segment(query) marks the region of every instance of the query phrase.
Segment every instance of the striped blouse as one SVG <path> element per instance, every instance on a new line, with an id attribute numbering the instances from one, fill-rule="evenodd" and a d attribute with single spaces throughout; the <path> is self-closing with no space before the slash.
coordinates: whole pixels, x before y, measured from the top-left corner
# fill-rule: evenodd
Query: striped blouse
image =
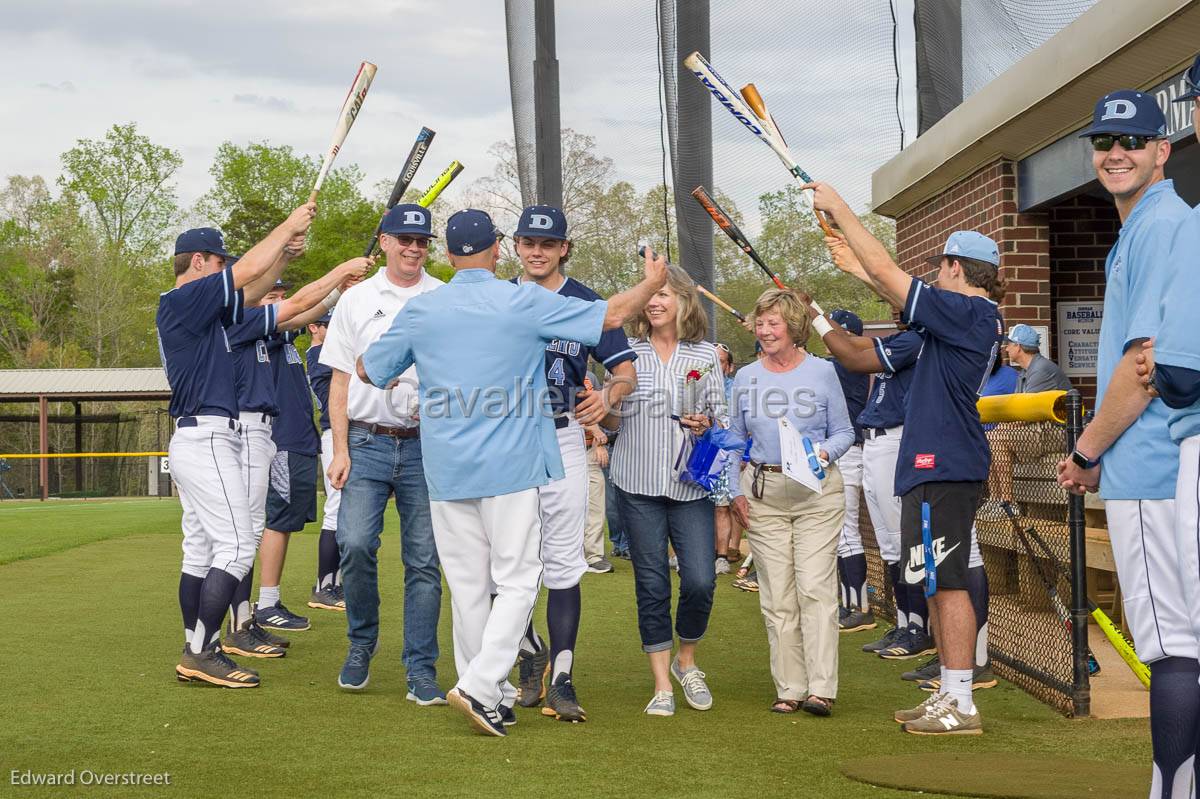
<path id="1" fill-rule="evenodd" d="M 723 376 L 715 346 L 708 342 L 679 342 L 669 361 L 664 364 L 648 339 L 630 339 L 630 346 L 636 354 L 637 388 L 625 398 L 620 409 L 621 421 L 620 432 L 611 455 L 611 478 L 623 491 L 649 496 L 663 496 L 682 501 L 704 498 L 708 493 L 696 485 L 680 483 L 674 465 L 684 440 L 684 431 L 672 416 L 702 411 L 726 424 L 727 416 Z M 694 389 L 686 386 L 686 376 L 694 370 L 702 374 Z"/>

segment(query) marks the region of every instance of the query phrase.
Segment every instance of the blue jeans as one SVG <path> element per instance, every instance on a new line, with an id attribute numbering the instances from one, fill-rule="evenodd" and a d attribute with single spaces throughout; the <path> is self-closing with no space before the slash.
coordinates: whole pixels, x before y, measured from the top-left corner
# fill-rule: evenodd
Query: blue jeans
<path id="1" fill-rule="evenodd" d="M 393 492 L 401 530 L 401 555 L 404 568 L 404 644 L 402 658 L 409 679 L 434 675 L 439 652 L 437 636 L 442 587 L 440 564 L 435 545 L 419 438 L 399 439 L 351 427 L 348 434 L 351 469 L 341 495 L 336 536 L 340 552 L 342 579 L 346 603 L 349 641 L 353 644 L 372 646 L 378 640 L 379 624 L 378 553 L 385 509 Z"/>
<path id="2" fill-rule="evenodd" d="M 672 545 L 678 559 L 680 583 L 674 630 L 681 642 L 690 643 L 700 640 L 704 635 L 710 615 L 715 587 L 715 521 L 712 503 L 706 497 L 689 501 L 628 493 L 616 487 L 622 518 L 629 538 L 631 558 L 634 572 L 639 629 L 643 651 L 648 652 L 670 650 L 673 644 L 670 602 L 671 598 L 671 570 L 669 565 L 668 542 Z"/>
<path id="3" fill-rule="evenodd" d="M 626 551 L 630 548 L 627 534 L 624 528 L 620 513 L 619 498 L 616 494 L 615 487 L 612 482 L 609 467 L 602 468 L 605 479 L 605 491 L 606 503 L 605 511 L 609 537 L 614 551 Z"/>

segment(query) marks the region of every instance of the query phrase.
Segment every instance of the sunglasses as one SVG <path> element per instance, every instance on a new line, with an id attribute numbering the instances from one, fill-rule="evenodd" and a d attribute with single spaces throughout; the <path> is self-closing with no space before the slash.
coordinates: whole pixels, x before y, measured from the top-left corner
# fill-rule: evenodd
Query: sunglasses
<path id="1" fill-rule="evenodd" d="M 1145 148 L 1147 142 L 1160 138 L 1155 136 L 1124 134 L 1119 135 L 1103 134 L 1091 137 L 1091 141 L 1094 151 L 1109 152 L 1115 144 L 1119 144 L 1125 151 L 1141 150 Z"/>
<path id="2" fill-rule="evenodd" d="M 419 237 L 407 235 L 394 235 L 392 236 L 401 247 L 417 246 L 418 248 L 425 249 L 429 247 L 430 241 L 427 237 Z"/>

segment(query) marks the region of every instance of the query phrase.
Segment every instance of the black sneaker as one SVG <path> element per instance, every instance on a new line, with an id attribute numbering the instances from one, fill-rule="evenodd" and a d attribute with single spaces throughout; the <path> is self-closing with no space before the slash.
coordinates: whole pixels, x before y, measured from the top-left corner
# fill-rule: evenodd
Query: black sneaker
<path id="1" fill-rule="evenodd" d="M 894 627 L 879 640 L 863 645 L 861 648 L 863 652 L 876 653 L 895 644 L 903 633 L 907 632 L 903 629 Z"/>
<path id="2" fill-rule="evenodd" d="M 993 688 L 999 683 L 990 668 L 990 663 L 983 666 L 974 667 L 972 686 L 972 690 Z M 921 682 L 918 686 L 921 690 L 932 692 L 940 689 L 941 681 L 940 672 Z"/>
<path id="3" fill-rule="evenodd" d="M 506 727 L 515 725 L 517 722 L 517 717 L 512 707 L 502 704 L 499 708 L 499 712 L 501 719 L 502 725 Z"/>
<path id="4" fill-rule="evenodd" d="M 940 655 L 935 654 L 928 660 L 915 669 L 901 673 L 901 679 L 907 681 L 922 683 L 928 680 L 935 679 L 940 679 Z"/>
<path id="5" fill-rule="evenodd" d="M 448 701 L 450 705 L 466 716 L 468 721 L 474 729 L 484 734 L 503 738 L 507 733 L 505 729 L 501 713 L 497 710 L 492 710 L 485 707 L 472 697 L 456 687 L 448 693 Z"/>
<path id="6" fill-rule="evenodd" d="M 874 629 L 877 625 L 873 613 L 869 610 L 865 612 L 856 609 L 850 611 L 840 620 L 839 625 L 840 632 L 847 633 Z"/>
<path id="7" fill-rule="evenodd" d="M 255 607 L 254 616 L 256 622 L 263 627 L 268 629 L 286 631 L 305 631 L 310 629 L 310 624 L 308 619 L 290 612 L 281 602 L 270 608 Z"/>
<path id="8" fill-rule="evenodd" d="M 522 649 L 518 654 L 518 663 L 519 679 L 517 703 L 526 708 L 535 707 L 541 703 L 546 694 L 545 680 L 549 667 L 549 648 L 544 646 L 536 652 L 529 653 Z"/>
<path id="9" fill-rule="evenodd" d="M 176 668 L 177 679 L 182 682 L 199 681 L 228 688 L 250 688 L 259 686 L 259 677 L 256 671 L 239 666 L 224 654 L 216 644 L 198 654 L 193 654 L 188 646 L 184 648 L 180 662 Z"/>
<path id="10" fill-rule="evenodd" d="M 336 586 L 330 585 L 323 588 L 314 588 L 307 603 L 308 607 L 313 608 L 344 612 L 346 611 L 344 599 L 337 593 Z"/>
<path id="11" fill-rule="evenodd" d="M 249 623 L 249 630 L 254 637 L 261 642 L 286 649 L 290 647 L 290 643 L 289 639 L 274 634 L 264 628 L 257 623 L 252 616 Z"/>
<path id="12" fill-rule="evenodd" d="M 880 658 L 891 660 L 898 660 L 909 659 L 935 653 L 937 651 L 931 636 L 923 632 L 917 633 L 907 631 L 891 646 L 877 652 Z"/>
<path id="13" fill-rule="evenodd" d="M 286 656 L 287 652 L 285 648 L 271 644 L 256 637 L 251 630 L 251 621 L 247 620 L 237 631 L 229 631 L 221 643 L 221 648 L 225 652 L 246 657 L 263 658 L 278 658 Z"/>
<path id="14" fill-rule="evenodd" d="M 562 673 L 549 688 L 546 697 L 546 704 L 541 711 L 543 715 L 551 716 L 561 721 L 576 722 L 586 722 L 586 712 L 578 703 L 575 691 L 570 677 Z"/>

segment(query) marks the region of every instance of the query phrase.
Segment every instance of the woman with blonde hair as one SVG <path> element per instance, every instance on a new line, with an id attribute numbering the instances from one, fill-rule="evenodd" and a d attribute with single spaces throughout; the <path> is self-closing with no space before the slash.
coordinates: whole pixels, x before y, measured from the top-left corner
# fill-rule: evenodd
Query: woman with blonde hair
<path id="1" fill-rule="evenodd" d="M 843 482 L 836 462 L 853 443 L 854 433 L 833 363 L 810 355 L 804 348 L 811 328 L 805 302 L 793 291 L 772 289 L 761 294 L 754 309 L 754 332 L 765 357 L 739 370 L 732 391 L 730 426 L 735 433 L 753 440 L 750 463 L 733 489 L 733 511 L 745 528 L 758 575 L 760 605 L 767 630 L 776 699 L 770 710 L 790 714 L 800 709 L 818 716 L 829 716 L 837 691 L 838 641 L 838 595 L 836 551 L 844 516 Z M 819 493 L 782 473 L 780 419 L 785 418 L 815 455 L 814 472 L 824 471 Z"/>
<path id="2" fill-rule="evenodd" d="M 636 352 L 637 386 L 619 408 L 620 430 L 611 458 L 611 475 L 630 545 L 642 648 L 648 655 L 656 692 L 644 711 L 650 715 L 671 716 L 675 709 L 671 677 L 681 685 L 686 702 L 695 710 L 708 710 L 714 701 L 695 659 L 696 645 L 706 632 L 715 585 L 714 514 L 705 490 L 694 483 L 680 482 L 676 461 L 689 433 L 699 435 L 725 417 L 726 407 L 722 374 L 715 347 L 703 340 L 709 324 L 692 281 L 678 266 L 669 267 L 668 280 L 632 323 L 631 347 Z M 677 554 L 680 585 L 674 627 L 671 616 L 671 584 L 668 543 Z M 678 653 L 671 658 L 676 633 L 679 639 Z"/>

